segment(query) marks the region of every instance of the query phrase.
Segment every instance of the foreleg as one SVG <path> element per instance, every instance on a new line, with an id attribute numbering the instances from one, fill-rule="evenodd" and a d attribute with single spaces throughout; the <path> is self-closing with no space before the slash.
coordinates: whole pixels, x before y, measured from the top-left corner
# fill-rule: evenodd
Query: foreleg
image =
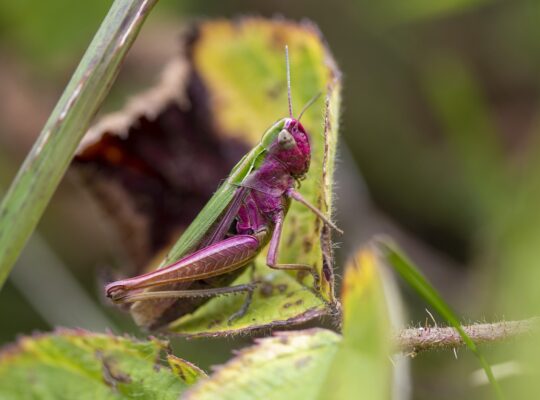
<path id="1" fill-rule="evenodd" d="M 307 201 L 301 194 L 292 188 L 290 188 L 286 193 L 286 195 L 302 204 L 312 211 L 312 212 L 326 224 L 341 234 L 344 232 L 339 228 L 327 217 L 318 209 Z"/>

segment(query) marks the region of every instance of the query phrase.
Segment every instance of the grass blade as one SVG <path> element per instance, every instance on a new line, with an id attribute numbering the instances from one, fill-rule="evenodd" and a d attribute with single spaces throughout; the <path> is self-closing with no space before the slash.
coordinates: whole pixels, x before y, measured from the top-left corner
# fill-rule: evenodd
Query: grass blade
<path id="1" fill-rule="evenodd" d="M 111 86 L 119 70 L 121 63 L 134 40 L 145 18 L 158 0 L 136 0 L 130 1 L 116 0 L 112 6 L 77 68 L 33 147 L 0 205 L 0 289 L 1 289 L 22 249 L 35 228 L 50 199 L 64 174 L 81 139 Z"/>
<path id="2" fill-rule="evenodd" d="M 398 248 L 387 240 L 383 239 L 378 239 L 377 243 L 388 263 L 402 278 L 452 326 L 456 329 L 467 347 L 475 354 L 486 374 L 486 375 L 496 394 L 498 399 L 505 399 L 504 395 L 499 385 L 494 376 L 490 366 L 476 345 L 466 333 L 460 323 L 458 317 L 412 262 L 406 258 Z"/>

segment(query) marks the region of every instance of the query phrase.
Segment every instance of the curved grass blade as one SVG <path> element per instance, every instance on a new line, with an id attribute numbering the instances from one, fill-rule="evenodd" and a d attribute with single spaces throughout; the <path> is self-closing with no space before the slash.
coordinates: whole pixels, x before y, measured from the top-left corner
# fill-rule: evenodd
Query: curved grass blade
<path id="1" fill-rule="evenodd" d="M 451 308 L 431 285 L 414 264 L 393 244 L 388 240 L 380 238 L 376 240 L 377 245 L 381 250 L 388 264 L 429 304 L 452 326 L 456 329 L 467 347 L 475 354 L 484 370 L 489 381 L 493 388 L 498 399 L 504 399 L 505 397 L 499 384 L 495 378 L 490 366 L 476 345 L 467 334 L 462 327 L 458 318 Z"/>

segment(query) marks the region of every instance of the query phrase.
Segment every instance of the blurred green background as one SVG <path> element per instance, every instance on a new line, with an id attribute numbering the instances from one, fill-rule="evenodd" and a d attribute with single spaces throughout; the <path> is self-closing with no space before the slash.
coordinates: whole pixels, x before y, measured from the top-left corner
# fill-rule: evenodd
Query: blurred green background
<path id="1" fill-rule="evenodd" d="M 536 256 L 540 251 L 540 110 L 540 1 L 453 0 L 311 1 L 210 2 L 162 0 L 151 14 L 123 68 L 102 112 L 118 109 L 129 96 L 157 81 L 160 68 L 177 51 L 179 34 L 193 18 L 261 15 L 314 20 L 323 32 L 344 74 L 341 160 L 338 178 L 338 220 L 346 232 L 338 257 L 342 261 L 353 248 L 376 233 L 389 233 L 403 246 L 467 323 L 482 320 L 515 319 L 538 315 L 540 273 Z M 0 296 L 0 343 L 12 342 L 18 334 L 50 329 L 56 325 L 137 332 L 128 317 L 107 306 L 101 296 L 100 274 L 115 261 L 116 247 L 92 204 L 69 175 L 50 205 L 34 237 Z M 110 1 L 75 2 L 67 0 L 1 0 L 0 5 L 0 185 L 6 188 L 33 142 L 110 5 Z M 490 395 L 489 388 L 471 382 L 471 373 L 479 367 L 473 357 L 462 349 L 456 360 L 451 353 L 424 354 L 412 361 L 413 399 L 477 398 Z M 523 373 L 502 380 L 505 389 L 530 391 L 527 378 L 538 365 L 538 345 L 522 342 L 486 348 L 488 359 L 496 363 L 517 361 Z M 177 343 L 179 355 L 206 366 L 229 358 L 229 344 L 214 340 Z M 423 304 L 404 287 L 408 315 L 403 317 L 408 324 L 423 324 L 427 317 Z"/>

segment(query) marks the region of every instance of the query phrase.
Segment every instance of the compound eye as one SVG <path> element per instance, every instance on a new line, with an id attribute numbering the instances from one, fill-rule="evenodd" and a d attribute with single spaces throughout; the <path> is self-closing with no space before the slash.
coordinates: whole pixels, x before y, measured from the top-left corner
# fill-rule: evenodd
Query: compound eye
<path id="1" fill-rule="evenodd" d="M 296 144 L 296 142 L 294 138 L 288 130 L 284 129 L 279 132 L 278 137 L 278 143 L 280 147 L 286 150 L 293 148 Z"/>

